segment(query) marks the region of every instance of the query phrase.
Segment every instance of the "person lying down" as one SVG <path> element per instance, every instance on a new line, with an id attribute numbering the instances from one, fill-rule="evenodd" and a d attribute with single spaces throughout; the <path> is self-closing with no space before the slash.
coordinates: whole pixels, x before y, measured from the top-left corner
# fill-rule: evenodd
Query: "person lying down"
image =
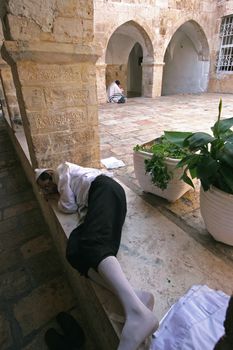
<path id="1" fill-rule="evenodd" d="M 48 169 L 35 169 L 37 185 L 46 193 L 53 193 L 58 192 L 60 195 L 58 203 L 58 209 L 65 213 L 73 213 L 77 212 L 81 215 L 81 220 L 79 224 L 71 233 L 68 240 L 66 252 L 66 258 L 73 268 L 77 270 L 80 274 L 109 289 L 117 296 L 123 307 L 125 319 L 123 329 L 119 341 L 118 350 L 136 350 L 144 341 L 149 336 L 153 334 L 158 327 L 158 321 L 153 311 L 154 299 L 151 293 L 140 291 L 135 291 L 130 284 L 121 268 L 120 264 L 116 257 L 120 245 L 122 230 L 127 211 L 126 197 L 124 189 L 120 184 L 110 177 L 102 173 L 99 169 L 87 168 L 74 164 L 68 162 L 64 162 L 58 166 L 56 170 Z"/>

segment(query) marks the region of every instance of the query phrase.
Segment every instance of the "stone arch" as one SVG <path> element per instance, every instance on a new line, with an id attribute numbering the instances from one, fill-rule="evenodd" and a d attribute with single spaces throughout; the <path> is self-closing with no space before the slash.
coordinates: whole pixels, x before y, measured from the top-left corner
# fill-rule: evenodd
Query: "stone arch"
<path id="1" fill-rule="evenodd" d="M 136 43 L 138 43 L 142 50 L 142 58 L 137 62 L 142 66 L 145 64 L 151 64 L 154 59 L 154 52 L 152 42 L 146 30 L 139 24 L 132 20 L 130 20 L 111 30 L 108 34 L 108 40 L 105 40 L 104 48 L 102 54 L 102 55 L 97 63 L 97 73 L 98 95 L 103 95 L 103 91 L 106 91 L 106 88 L 110 82 L 116 79 L 120 80 L 125 90 L 127 90 L 127 72 L 129 56 Z M 142 88 L 141 88 L 143 96 L 148 95 L 148 89 L 144 87 L 148 85 L 148 74 L 146 74 L 146 69 L 142 68 Z M 102 62 L 101 66 L 105 68 L 100 70 L 98 75 L 98 64 Z"/>
<path id="2" fill-rule="evenodd" d="M 195 20 L 188 20 L 178 27 L 171 37 L 164 54 L 164 65 L 162 89 L 162 95 L 166 95 L 180 93 L 197 93 L 206 91 L 208 86 L 210 59 L 209 44 L 203 29 Z"/>

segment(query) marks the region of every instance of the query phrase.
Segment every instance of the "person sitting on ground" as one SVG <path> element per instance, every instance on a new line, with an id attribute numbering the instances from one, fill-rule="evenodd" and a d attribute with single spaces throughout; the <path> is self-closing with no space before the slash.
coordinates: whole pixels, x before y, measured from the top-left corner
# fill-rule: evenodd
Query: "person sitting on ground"
<path id="1" fill-rule="evenodd" d="M 126 98 L 123 93 L 124 90 L 122 89 L 120 85 L 120 81 L 119 80 L 115 80 L 115 81 L 111 83 L 107 90 L 107 101 L 111 103 L 124 103 L 126 102 Z"/>
<path id="2" fill-rule="evenodd" d="M 153 312 L 147 306 L 144 298 L 145 294 L 138 294 L 133 289 L 126 277 L 116 257 L 119 248 L 121 237 L 122 227 L 124 223 L 127 210 L 126 198 L 124 190 L 120 184 L 110 177 L 103 174 L 100 170 L 92 168 L 85 168 L 75 164 L 66 162 L 59 165 L 56 171 L 43 169 L 36 169 L 36 180 L 38 185 L 48 193 L 59 192 L 60 196 L 58 203 L 58 208 L 65 213 L 72 213 L 79 212 L 81 219 L 80 224 L 72 232 L 68 240 L 66 255 L 68 262 L 82 275 L 104 286 L 112 291 L 119 299 L 123 307 L 125 315 L 125 321 L 119 343 L 118 350 L 136 350 L 144 340 L 156 330 L 158 326 L 158 321 Z"/>

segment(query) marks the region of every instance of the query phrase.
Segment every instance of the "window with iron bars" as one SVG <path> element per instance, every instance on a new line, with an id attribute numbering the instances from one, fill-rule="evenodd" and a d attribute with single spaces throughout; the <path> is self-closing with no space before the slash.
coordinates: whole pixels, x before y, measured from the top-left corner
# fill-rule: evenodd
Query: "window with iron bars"
<path id="1" fill-rule="evenodd" d="M 225 16 L 222 20 L 220 31 L 220 37 L 221 41 L 220 48 L 217 60 L 217 72 L 229 72 L 233 73 L 233 15 L 229 16 Z"/>

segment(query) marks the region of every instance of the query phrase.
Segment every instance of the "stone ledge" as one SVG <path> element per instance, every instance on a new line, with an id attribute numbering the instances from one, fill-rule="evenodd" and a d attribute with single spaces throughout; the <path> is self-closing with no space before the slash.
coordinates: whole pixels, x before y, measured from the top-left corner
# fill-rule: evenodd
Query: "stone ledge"
<path id="1" fill-rule="evenodd" d="M 78 44 L 57 43 L 45 42 L 35 42 L 13 41 L 4 41 L 1 50 L 3 59 L 10 64 L 14 63 L 18 61 L 32 61 L 41 63 L 56 64 L 63 64 L 83 62 L 90 62 L 95 63 L 99 56 L 100 56 L 98 47 Z"/>

